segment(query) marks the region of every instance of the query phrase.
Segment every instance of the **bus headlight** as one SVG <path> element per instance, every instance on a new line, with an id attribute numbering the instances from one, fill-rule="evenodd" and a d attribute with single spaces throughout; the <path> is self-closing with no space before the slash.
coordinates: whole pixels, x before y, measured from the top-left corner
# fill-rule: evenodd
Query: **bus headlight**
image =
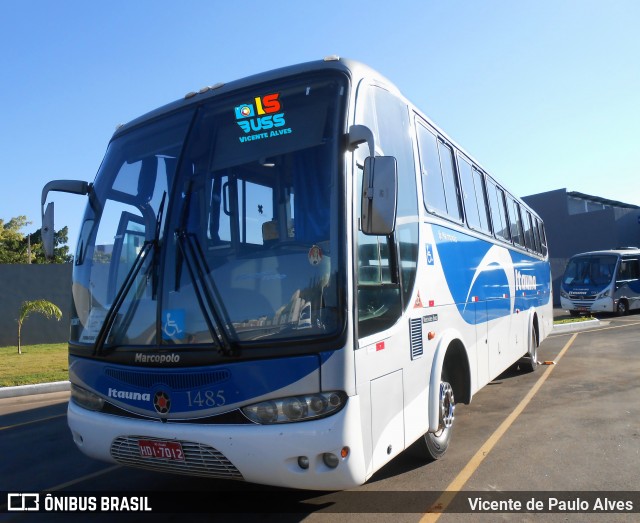
<path id="1" fill-rule="evenodd" d="M 565 291 L 561 289 L 560 293 L 561 297 L 565 298 L 566 299 L 570 299 L 570 298 L 569 294 Z"/>
<path id="2" fill-rule="evenodd" d="M 101 411 L 105 403 L 102 398 L 94 393 L 89 391 L 74 384 L 71 384 L 71 399 L 78 405 L 86 409 L 94 411 Z"/>
<path id="3" fill-rule="evenodd" d="M 597 299 L 605 298 L 609 296 L 610 294 L 610 289 L 608 289 L 598 295 L 596 298 Z"/>
<path id="4" fill-rule="evenodd" d="M 345 392 L 322 392 L 313 394 L 294 396 L 265 401 L 241 408 L 244 415 L 252 421 L 259 424 L 287 423 L 321 418 L 335 413 L 345 406 L 347 398 Z"/>

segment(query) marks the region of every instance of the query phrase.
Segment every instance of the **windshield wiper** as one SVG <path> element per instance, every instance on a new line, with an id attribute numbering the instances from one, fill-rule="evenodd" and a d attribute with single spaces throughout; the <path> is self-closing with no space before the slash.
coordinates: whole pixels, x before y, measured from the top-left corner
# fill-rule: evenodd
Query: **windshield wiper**
<path id="1" fill-rule="evenodd" d="M 161 225 L 167 193 L 168 192 L 164 191 L 159 207 L 156 219 L 153 244 L 154 250 L 154 256 L 152 260 L 153 264 L 152 271 L 152 299 L 157 300 L 157 292 L 159 277 L 158 270 L 159 272 L 159 261 L 160 241 L 159 243 Z"/>
<path id="2" fill-rule="evenodd" d="M 235 341 L 237 337 L 231 321 L 227 314 L 222 300 L 215 283 L 209 276 L 209 272 L 204 255 L 196 238 L 182 229 L 176 232 L 177 241 L 182 258 L 185 262 L 187 269 L 192 281 L 197 300 L 212 337 L 218 344 L 220 352 L 227 356 L 237 356 L 239 352 L 238 345 Z M 211 320 L 215 321 L 215 327 Z"/>
<path id="3" fill-rule="evenodd" d="M 185 184 L 184 195 L 184 200 L 181 212 L 180 224 L 176 232 L 176 241 L 178 248 L 176 252 L 175 281 L 175 290 L 179 291 L 183 265 L 186 264 L 194 289 L 197 301 L 212 339 L 217 343 L 220 353 L 230 356 L 239 354 L 236 334 L 215 284 L 210 277 L 205 257 L 196 238 L 186 231 L 191 199 L 195 186 L 199 183 L 191 179 Z M 224 318 L 218 312 L 223 310 Z"/>
<path id="4" fill-rule="evenodd" d="M 103 350 L 107 337 L 113 326 L 117 317 L 119 311 L 135 280 L 143 266 L 149 252 L 153 249 L 153 254 L 151 270 L 152 288 L 152 296 L 155 301 L 157 295 L 158 275 L 159 241 L 161 224 L 167 193 L 164 191 L 158 210 L 154 231 L 154 236 L 152 240 L 146 240 L 143 244 L 115 297 L 111 306 L 108 311 L 95 342 L 94 354 L 100 354 Z M 131 309 L 129 316 L 130 317 L 134 314 Z M 129 321 L 124 321 L 125 326 Z"/>
<path id="5" fill-rule="evenodd" d="M 118 291 L 101 327 L 95 342 L 94 354 L 101 354 L 108 335 L 117 317 L 118 312 L 122 305 L 145 261 L 154 244 L 154 241 L 145 241 L 129 271 L 122 285 Z"/>

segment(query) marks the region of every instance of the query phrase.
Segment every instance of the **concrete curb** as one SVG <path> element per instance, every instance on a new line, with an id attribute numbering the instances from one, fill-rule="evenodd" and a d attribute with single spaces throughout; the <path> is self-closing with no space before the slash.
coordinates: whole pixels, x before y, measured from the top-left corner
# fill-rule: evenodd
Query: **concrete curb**
<path id="1" fill-rule="evenodd" d="M 21 386 L 5 387 L 0 387 L 0 399 L 30 395 L 66 391 L 70 390 L 70 381 L 61 381 L 59 382 L 55 382 Z"/>
<path id="2" fill-rule="evenodd" d="M 593 319 L 591 320 L 571 322 L 560 324 L 554 325 L 553 328 L 552 334 L 555 334 L 581 331 L 600 326 L 603 323 L 597 319 Z"/>

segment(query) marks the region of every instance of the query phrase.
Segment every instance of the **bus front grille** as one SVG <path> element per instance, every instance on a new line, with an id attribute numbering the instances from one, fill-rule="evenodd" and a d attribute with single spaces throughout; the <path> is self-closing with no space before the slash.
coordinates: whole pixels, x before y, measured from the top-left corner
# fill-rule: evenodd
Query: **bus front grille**
<path id="1" fill-rule="evenodd" d="M 120 464 L 163 472 L 205 477 L 244 480 L 242 474 L 222 453 L 210 446 L 194 442 L 180 441 L 184 455 L 184 460 L 180 461 L 149 457 L 141 457 L 138 441 L 142 439 L 147 440 L 151 438 L 134 436 L 116 438 L 112 443 L 110 452 L 113 458 Z"/>

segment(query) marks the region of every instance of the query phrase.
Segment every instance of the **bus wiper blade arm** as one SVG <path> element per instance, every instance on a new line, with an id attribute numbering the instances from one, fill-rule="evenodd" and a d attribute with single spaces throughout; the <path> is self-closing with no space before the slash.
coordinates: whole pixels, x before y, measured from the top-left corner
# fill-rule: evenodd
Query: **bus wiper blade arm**
<path id="1" fill-rule="evenodd" d="M 95 342 L 94 354 L 101 354 L 108 334 L 113 326 L 118 312 L 122 305 L 145 261 L 154 243 L 153 241 L 145 241 L 126 276 L 124 281 L 117 293 L 101 327 Z"/>
<path id="2" fill-rule="evenodd" d="M 210 279 L 204 258 L 195 239 L 183 230 L 179 230 L 177 234 L 177 242 L 189 274 L 193 283 L 197 300 L 213 339 L 218 343 L 221 353 L 228 356 L 234 356 L 239 354 L 237 343 L 231 337 L 236 335 L 229 318 L 223 318 L 220 312 L 224 307 L 214 282 Z M 211 321 L 211 318 L 215 323 L 215 327 Z"/>
<path id="3" fill-rule="evenodd" d="M 152 299 L 157 300 L 157 292 L 159 279 L 158 270 L 159 272 L 160 231 L 167 194 L 164 190 L 157 214 L 153 242 L 154 252 L 152 272 Z"/>

